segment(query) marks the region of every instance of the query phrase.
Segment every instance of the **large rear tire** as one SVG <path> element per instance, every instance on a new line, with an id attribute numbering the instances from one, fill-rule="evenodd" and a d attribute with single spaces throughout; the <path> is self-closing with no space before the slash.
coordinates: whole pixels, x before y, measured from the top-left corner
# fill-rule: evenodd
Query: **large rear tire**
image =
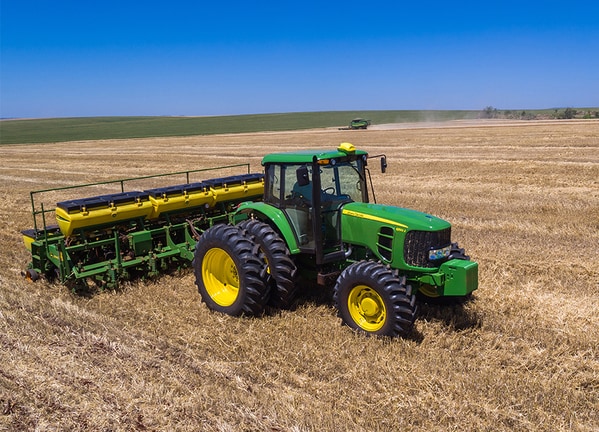
<path id="1" fill-rule="evenodd" d="M 196 245 L 193 263 L 197 287 L 202 299 L 210 309 L 234 316 L 244 315 L 253 316 L 261 314 L 268 300 L 270 288 L 265 279 L 264 263 L 256 256 L 257 246 L 249 239 L 235 226 L 220 224 L 210 228 L 203 233 Z"/>
<path id="2" fill-rule="evenodd" d="M 372 335 L 393 337 L 408 334 L 412 329 L 416 314 L 416 299 L 411 287 L 406 282 L 405 277 L 399 278 L 396 272 L 380 263 L 369 261 L 360 261 L 349 266 L 341 273 L 335 286 L 333 297 L 339 315 L 344 323 L 354 329 Z"/>
<path id="3" fill-rule="evenodd" d="M 286 244 L 278 234 L 274 231 L 270 225 L 255 219 L 249 219 L 242 222 L 238 225 L 259 247 L 267 266 L 267 272 L 271 289 L 269 305 L 278 308 L 289 308 L 293 303 L 296 297 L 298 288 L 297 283 L 297 267 L 291 258 L 289 250 Z"/>

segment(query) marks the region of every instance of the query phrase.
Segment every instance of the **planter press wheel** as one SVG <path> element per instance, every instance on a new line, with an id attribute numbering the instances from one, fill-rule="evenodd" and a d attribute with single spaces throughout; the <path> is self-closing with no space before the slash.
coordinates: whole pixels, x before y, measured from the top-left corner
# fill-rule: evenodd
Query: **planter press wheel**
<path id="1" fill-rule="evenodd" d="M 38 280 L 40 276 L 38 272 L 34 269 L 30 268 L 22 272 L 23 277 L 27 280 L 31 282 L 34 282 Z"/>

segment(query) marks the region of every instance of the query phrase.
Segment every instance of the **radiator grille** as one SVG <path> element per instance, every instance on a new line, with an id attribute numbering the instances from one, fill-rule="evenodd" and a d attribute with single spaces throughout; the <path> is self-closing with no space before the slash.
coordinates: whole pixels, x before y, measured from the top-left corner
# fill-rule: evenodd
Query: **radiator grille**
<path id="1" fill-rule="evenodd" d="M 404 248 L 404 259 L 407 264 L 413 266 L 429 268 L 438 266 L 439 262 L 433 263 L 428 260 L 428 252 L 432 249 L 438 249 L 450 245 L 451 241 L 451 227 L 443 230 L 430 232 L 426 231 L 410 231 L 406 234 Z"/>

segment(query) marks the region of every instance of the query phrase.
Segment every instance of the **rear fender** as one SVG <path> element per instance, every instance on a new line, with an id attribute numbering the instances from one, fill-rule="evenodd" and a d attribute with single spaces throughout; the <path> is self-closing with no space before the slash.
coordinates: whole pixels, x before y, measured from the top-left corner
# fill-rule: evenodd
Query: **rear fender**
<path id="1" fill-rule="evenodd" d="M 283 211 L 271 205 L 261 202 L 251 202 L 247 201 L 240 204 L 232 219 L 239 221 L 249 217 L 253 217 L 274 226 L 284 239 L 291 254 L 298 254 L 300 251 L 295 235 Z"/>

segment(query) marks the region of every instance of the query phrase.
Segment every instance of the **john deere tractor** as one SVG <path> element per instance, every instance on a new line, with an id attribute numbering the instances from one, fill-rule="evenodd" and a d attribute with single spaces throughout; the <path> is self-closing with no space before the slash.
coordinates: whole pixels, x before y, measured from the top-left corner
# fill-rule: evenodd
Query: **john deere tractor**
<path id="1" fill-rule="evenodd" d="M 207 230 L 198 240 L 194 261 L 196 280 L 202 298 L 210 308 L 229 314 L 260 314 L 267 303 L 282 308 L 290 304 L 298 291 L 297 277 L 300 272 L 322 286 L 333 286 L 333 298 L 340 317 L 350 327 L 370 334 L 394 336 L 408 332 L 414 322 L 416 311 L 416 292 L 428 297 L 466 297 L 478 287 L 478 267 L 451 238 L 451 224 L 426 213 L 369 202 L 367 164 L 369 155 L 346 142 L 337 149 L 326 151 L 301 151 L 269 154 L 261 160 L 266 174 L 263 200 L 242 202 L 233 216 L 234 225 L 218 225 Z M 386 169 L 386 158 L 381 156 L 381 170 Z M 260 275 L 266 266 L 266 278 Z"/>
<path id="2" fill-rule="evenodd" d="M 189 180 L 200 170 L 31 192 L 34 228 L 23 231 L 25 244 L 31 254 L 31 261 L 23 275 L 32 280 L 43 277 L 79 287 L 94 284 L 107 288 L 116 287 L 120 280 L 155 276 L 173 267 L 193 266 L 197 286 L 202 299 L 209 308 L 230 315 L 261 315 L 266 307 L 285 308 L 291 306 L 307 280 L 313 285 L 332 288 L 334 302 L 342 321 L 350 327 L 368 334 L 394 336 L 409 333 L 416 315 L 416 294 L 434 299 L 455 299 L 467 297 L 478 287 L 478 266 L 451 239 L 451 224 L 431 215 L 412 210 L 375 203 L 368 167 L 369 154 L 344 142 L 336 150 L 311 150 L 267 154 L 262 161 L 264 173 L 248 173 L 199 181 Z M 103 191 L 112 184 L 118 187 L 116 193 L 61 201 L 53 208 L 39 206 L 39 196 L 49 192 L 51 196 L 81 187 L 101 186 Z M 142 190 L 126 190 L 126 184 L 179 174 L 185 175 L 186 183 Z M 379 155 L 380 165 L 383 173 L 387 165 L 385 155 Z M 47 224 L 50 212 L 58 224 Z"/>

